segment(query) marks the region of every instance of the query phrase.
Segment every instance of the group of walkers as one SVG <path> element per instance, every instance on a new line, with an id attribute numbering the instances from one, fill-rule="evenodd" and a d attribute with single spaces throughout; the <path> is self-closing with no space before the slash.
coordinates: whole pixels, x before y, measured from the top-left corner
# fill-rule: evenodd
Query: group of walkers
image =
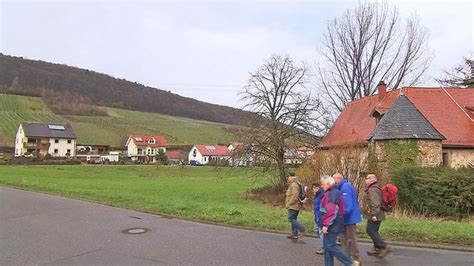
<path id="1" fill-rule="evenodd" d="M 321 248 L 316 250 L 316 254 L 324 255 L 325 265 L 330 266 L 334 265 L 334 256 L 345 265 L 360 265 L 360 255 L 357 242 L 356 225 L 362 221 L 357 194 L 352 184 L 347 181 L 339 172 L 331 176 L 326 176 L 321 179 L 320 183 L 315 183 L 311 184 L 311 190 L 314 194 L 314 217 L 315 225 L 314 232 L 320 238 Z M 379 234 L 379 228 L 381 223 L 385 218 L 385 214 L 381 207 L 382 205 L 382 190 L 379 188 L 376 175 L 370 174 L 365 179 L 365 183 L 364 198 L 362 202 L 363 208 L 363 214 L 367 221 L 367 232 L 373 242 L 373 249 L 367 252 L 368 255 L 383 258 L 389 251 L 385 242 Z M 303 203 L 299 200 L 299 195 L 301 188 L 299 181 L 294 173 L 290 173 L 288 177 L 288 189 L 286 193 L 286 207 L 288 210 L 288 219 L 291 224 L 292 233 L 287 238 L 294 239 L 302 238 L 306 232 L 305 227 L 296 220 L 300 211 L 303 207 Z M 338 238 L 342 247 L 338 245 Z"/>

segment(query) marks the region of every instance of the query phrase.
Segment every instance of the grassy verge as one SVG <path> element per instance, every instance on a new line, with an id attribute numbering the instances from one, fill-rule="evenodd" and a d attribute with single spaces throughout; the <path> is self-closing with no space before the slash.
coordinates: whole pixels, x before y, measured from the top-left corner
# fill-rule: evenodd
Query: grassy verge
<path id="1" fill-rule="evenodd" d="M 246 199 L 245 192 L 250 188 L 260 187 L 270 183 L 270 177 L 251 169 L 241 169 L 202 167 L 188 167 L 124 166 L 0 166 L 0 184 L 8 186 L 46 192 L 64 196 L 90 200 L 102 203 L 155 213 L 162 213 L 190 219 L 196 219 L 225 224 L 272 230 L 289 230 L 289 225 L 286 219 L 286 209 L 265 206 L 258 202 Z M 469 223 L 402 218 L 390 218 L 381 226 L 381 231 L 386 239 L 402 241 L 412 241 L 420 243 L 453 244 L 472 246 L 474 242 L 474 225 Z M 313 227 L 312 212 L 303 212 L 299 219 L 309 228 Z M 362 238 L 364 235 L 364 223 L 359 228 Z"/>

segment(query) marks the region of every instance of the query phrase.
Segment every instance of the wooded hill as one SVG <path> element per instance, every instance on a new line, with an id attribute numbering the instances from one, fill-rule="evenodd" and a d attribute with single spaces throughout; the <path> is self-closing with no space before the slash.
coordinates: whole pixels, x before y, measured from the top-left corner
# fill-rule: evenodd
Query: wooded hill
<path id="1" fill-rule="evenodd" d="M 31 96 L 42 96 L 45 101 L 55 113 L 75 115 L 101 115 L 95 106 L 106 106 L 147 112 L 151 112 L 235 125 L 246 125 L 248 113 L 238 109 L 204 102 L 189 98 L 180 96 L 174 93 L 142 85 L 138 83 L 116 78 L 89 70 L 41 61 L 31 60 L 0 54 L 0 92 L 10 93 Z M 57 101 L 62 98 L 63 103 Z M 74 99 L 73 103 L 67 99 Z"/>

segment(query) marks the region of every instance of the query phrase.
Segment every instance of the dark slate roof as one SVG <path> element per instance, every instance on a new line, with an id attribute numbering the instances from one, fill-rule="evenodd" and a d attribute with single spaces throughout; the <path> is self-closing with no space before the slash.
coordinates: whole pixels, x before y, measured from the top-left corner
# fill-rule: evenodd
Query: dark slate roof
<path id="1" fill-rule="evenodd" d="M 372 132 L 368 137 L 369 140 L 411 139 L 418 139 L 441 140 L 445 139 L 421 113 L 405 95 L 400 95 L 391 108 L 381 119 Z"/>
<path id="2" fill-rule="evenodd" d="M 31 123 L 20 123 L 27 137 L 40 137 L 55 138 L 59 138 L 76 139 L 76 136 L 70 124 L 63 125 L 59 124 L 51 124 Z M 63 126 L 65 130 L 57 129 L 52 129 L 49 127 L 50 125 L 56 128 Z"/>

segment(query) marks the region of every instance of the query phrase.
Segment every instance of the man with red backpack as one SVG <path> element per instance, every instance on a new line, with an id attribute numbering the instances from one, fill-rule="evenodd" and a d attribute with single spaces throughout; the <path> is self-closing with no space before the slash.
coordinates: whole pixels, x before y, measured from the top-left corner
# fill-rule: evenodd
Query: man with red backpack
<path id="1" fill-rule="evenodd" d="M 373 249 L 366 252 L 370 256 L 376 256 L 381 258 L 385 256 L 389 251 L 386 243 L 382 238 L 379 233 L 380 224 L 385 218 L 385 213 L 382 207 L 383 203 L 383 197 L 382 190 L 378 184 L 377 177 L 373 174 L 369 174 L 365 180 L 366 188 L 364 192 L 363 209 L 365 218 L 367 218 L 367 233 L 371 238 L 373 242 Z"/>

